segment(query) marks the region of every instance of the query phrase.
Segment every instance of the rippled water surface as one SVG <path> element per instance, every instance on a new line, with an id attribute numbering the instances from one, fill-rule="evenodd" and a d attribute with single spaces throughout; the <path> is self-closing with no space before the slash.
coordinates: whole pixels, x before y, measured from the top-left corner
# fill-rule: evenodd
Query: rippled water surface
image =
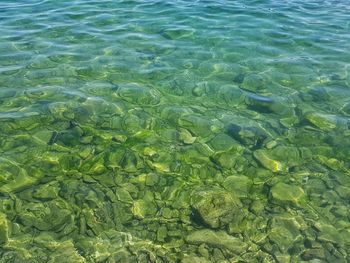
<path id="1" fill-rule="evenodd" d="M 350 254 L 350 8 L 347 0 L 305 1 L 291 0 L 231 1 L 174 1 L 138 0 L 132 1 L 2 0 L 0 4 L 0 262 L 68 262 L 180 262 L 184 263 L 233 262 L 350 262 Z"/>

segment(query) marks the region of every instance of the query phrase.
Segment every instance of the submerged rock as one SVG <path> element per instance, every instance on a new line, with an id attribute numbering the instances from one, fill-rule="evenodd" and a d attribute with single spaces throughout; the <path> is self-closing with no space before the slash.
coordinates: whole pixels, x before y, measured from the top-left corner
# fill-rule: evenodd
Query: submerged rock
<path id="1" fill-rule="evenodd" d="M 210 246 L 228 250 L 236 254 L 239 254 L 243 252 L 247 249 L 248 244 L 243 242 L 238 238 L 229 235 L 223 231 L 215 231 L 207 229 L 203 230 L 198 230 L 190 233 L 186 238 L 186 242 L 192 244 L 199 245 L 204 243 Z"/>
<path id="2" fill-rule="evenodd" d="M 250 108 L 259 112 L 268 113 L 273 111 L 271 107 L 276 102 L 271 98 L 267 97 L 258 95 L 252 93 L 247 96 L 246 103 L 248 106 Z"/>
<path id="3" fill-rule="evenodd" d="M 234 85 L 225 85 L 221 87 L 220 88 L 218 92 L 218 97 L 220 101 L 222 101 L 226 102 L 226 104 L 232 107 L 235 107 L 243 103 L 245 96 L 244 92 L 236 86 Z"/>
<path id="4" fill-rule="evenodd" d="M 33 203 L 23 208 L 23 210 L 19 215 L 19 221 L 24 225 L 30 227 L 34 227 L 42 231 L 52 230 L 56 231 L 63 228 L 65 225 L 69 225 L 73 223 L 73 216 L 67 205 L 63 200 L 55 200 L 43 203 Z"/>
<path id="5" fill-rule="evenodd" d="M 139 219 L 142 219 L 148 216 L 154 216 L 157 211 L 157 209 L 154 203 L 148 200 L 138 200 L 133 203 L 132 209 L 131 209 L 134 216 Z"/>
<path id="6" fill-rule="evenodd" d="M 316 229 L 318 230 L 317 237 L 318 240 L 326 242 L 331 242 L 335 244 L 342 245 L 343 245 L 345 240 L 341 233 L 333 226 L 329 224 L 326 224 L 321 222 L 317 222 L 315 225 Z M 349 241 L 349 238 L 347 238 L 347 241 Z"/>
<path id="7" fill-rule="evenodd" d="M 274 172 L 286 172 L 289 168 L 297 166 L 302 164 L 306 162 L 312 158 L 312 155 L 309 149 L 305 148 L 301 148 L 299 149 L 295 147 L 289 146 L 284 146 L 280 145 L 282 146 L 277 146 L 272 149 L 266 150 L 268 149 L 259 149 L 254 152 L 254 157 L 260 162 L 262 166 Z"/>
<path id="8" fill-rule="evenodd" d="M 303 231 L 302 227 L 295 218 L 291 218 L 279 216 L 277 216 L 270 221 L 271 228 L 268 234 L 269 240 L 277 245 L 284 254 L 294 247 L 295 242 L 302 242 L 303 238 L 300 231 Z"/>
<path id="9" fill-rule="evenodd" d="M 209 263 L 212 262 L 208 259 L 204 257 L 187 256 L 186 256 L 182 259 L 181 263 Z"/>
<path id="10" fill-rule="evenodd" d="M 233 148 L 241 148 L 241 146 L 233 139 L 229 136 L 225 134 L 218 134 L 210 141 L 210 145 L 212 146 L 214 150 L 218 152 L 221 151 L 228 151 Z"/>
<path id="11" fill-rule="evenodd" d="M 143 105 L 153 105 L 158 104 L 160 100 L 158 92 L 156 90 L 141 86 L 141 85 L 134 83 L 128 83 L 130 84 L 125 84 L 119 85 L 119 87 L 117 91 L 117 94 L 122 98 L 128 102 L 135 103 Z"/>
<path id="12" fill-rule="evenodd" d="M 36 183 L 38 179 L 33 177 L 29 176 L 25 169 L 21 168 L 16 162 L 3 158 L 0 157 L 0 166 L 1 176 L 0 180 L 1 184 L 0 188 L 0 192 L 4 192 L 7 193 L 18 190 L 23 189 Z"/>
<path id="13" fill-rule="evenodd" d="M 254 157 L 260 162 L 262 166 L 272 171 L 273 172 L 277 172 L 286 171 L 286 167 L 280 162 L 271 158 L 268 153 L 264 150 L 256 150 L 254 153 Z"/>
<path id="14" fill-rule="evenodd" d="M 333 130 L 337 128 L 347 129 L 347 124 L 346 120 L 342 119 L 335 115 L 319 113 L 317 112 L 310 112 L 305 114 L 304 118 L 312 124 L 318 128 L 325 131 L 329 131 Z"/>
<path id="15" fill-rule="evenodd" d="M 261 146 L 267 137 L 268 139 L 268 134 L 261 128 L 260 127 L 248 126 L 248 127 L 232 123 L 230 124 L 229 124 L 227 128 L 227 132 L 229 135 L 243 144 L 247 146 L 257 147 L 261 147 Z"/>
<path id="16" fill-rule="evenodd" d="M 242 88 L 246 90 L 254 92 L 259 91 L 265 88 L 266 81 L 264 77 L 260 75 L 252 73 L 245 76 L 241 85 Z"/>
<path id="17" fill-rule="evenodd" d="M 9 228 L 7 220 L 6 215 L 2 213 L 0 213 L 0 246 L 6 244 L 8 240 L 9 234 Z"/>
<path id="18" fill-rule="evenodd" d="M 198 217 L 198 220 L 209 226 L 213 228 L 218 228 L 223 227 L 238 218 L 237 216 L 242 214 L 241 208 L 242 206 L 240 200 L 233 195 L 228 192 L 218 188 L 217 189 L 205 189 L 193 192 L 191 196 L 191 207 L 193 208 L 195 217 Z"/>
<path id="19" fill-rule="evenodd" d="M 211 135 L 212 135 L 213 131 L 212 132 L 213 127 L 213 123 L 212 121 L 202 117 L 203 116 L 197 115 L 192 114 L 190 115 L 184 115 L 180 117 L 178 122 L 180 126 L 187 129 L 197 136 L 201 136 L 201 137 L 205 138 Z"/>
<path id="20" fill-rule="evenodd" d="M 238 197 L 244 197 L 244 198 L 248 197 L 249 192 L 252 185 L 252 181 L 247 177 L 243 175 L 233 175 L 228 177 L 224 180 L 223 185 L 227 191 L 228 190 L 231 193 L 235 194 Z"/>
<path id="21" fill-rule="evenodd" d="M 282 182 L 279 182 L 270 189 L 270 196 L 273 201 L 274 202 L 278 204 L 284 205 L 287 204 L 298 205 L 302 203 L 303 203 L 305 197 L 305 193 L 303 189 L 301 187 L 294 185 L 289 185 Z"/>

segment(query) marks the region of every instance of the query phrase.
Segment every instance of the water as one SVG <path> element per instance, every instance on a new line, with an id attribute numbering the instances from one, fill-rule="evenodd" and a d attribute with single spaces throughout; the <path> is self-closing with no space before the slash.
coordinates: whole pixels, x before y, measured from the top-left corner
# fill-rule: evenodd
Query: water
<path id="1" fill-rule="evenodd" d="M 349 171 L 350 151 L 350 9 L 347 1 L 211 1 L 104 1 L 1 0 L 0 8 L 0 262 L 315 262 L 349 262 L 350 258 L 350 175 Z"/>

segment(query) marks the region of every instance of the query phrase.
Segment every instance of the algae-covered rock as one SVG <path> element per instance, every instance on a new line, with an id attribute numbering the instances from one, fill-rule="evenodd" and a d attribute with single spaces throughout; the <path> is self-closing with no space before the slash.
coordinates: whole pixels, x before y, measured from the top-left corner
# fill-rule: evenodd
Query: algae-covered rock
<path id="1" fill-rule="evenodd" d="M 232 194 L 219 188 L 205 189 L 194 191 L 191 196 L 191 206 L 194 211 L 194 216 L 196 217 L 205 224 L 213 228 L 219 228 L 224 226 L 236 219 L 238 215 L 242 214 L 240 200 Z"/>
<path id="2" fill-rule="evenodd" d="M 1 213 L 0 214 L 0 246 L 3 245 L 5 245 L 7 243 L 9 235 L 9 227 L 7 219 L 5 214 Z"/>
<path id="3" fill-rule="evenodd" d="M 260 127 L 250 126 L 244 126 L 233 123 L 232 122 L 229 126 L 228 124 L 227 132 L 230 136 L 237 140 L 241 143 L 245 145 L 250 146 L 260 147 L 268 136 L 266 132 L 262 129 Z"/>
<path id="4" fill-rule="evenodd" d="M 19 215 L 19 219 L 22 224 L 26 226 L 33 227 L 43 231 L 48 230 L 57 230 L 68 224 L 72 224 L 72 216 L 71 212 L 64 201 L 60 200 L 54 200 L 49 202 L 41 203 L 33 203 L 24 207 Z"/>
<path id="5" fill-rule="evenodd" d="M 304 190 L 300 187 L 295 185 L 283 183 L 284 182 L 279 182 L 270 189 L 270 196 L 273 202 L 283 205 L 288 204 L 296 205 L 300 204 L 304 201 L 305 195 L 305 194 Z"/>
<path id="6" fill-rule="evenodd" d="M 286 167 L 280 162 L 271 158 L 265 150 L 256 150 L 254 153 L 254 157 L 260 162 L 262 166 L 272 171 L 273 172 L 277 172 L 286 171 Z"/>
<path id="7" fill-rule="evenodd" d="M 305 251 L 301 254 L 301 259 L 302 259 L 308 262 L 315 262 L 315 260 L 321 260 L 318 262 L 325 262 L 326 260 L 326 256 L 325 249 L 321 248 L 311 248 Z"/>
<path id="8" fill-rule="evenodd" d="M 183 143 L 188 144 L 192 144 L 196 141 L 196 137 L 192 135 L 189 131 L 185 129 L 181 129 L 180 131 L 179 138 Z"/>
<path id="9" fill-rule="evenodd" d="M 341 233 L 341 232 L 332 225 L 320 222 L 316 222 L 315 226 L 318 231 L 317 236 L 318 241 L 331 242 L 335 244 L 342 245 L 346 239 L 345 240 Z"/>
<path id="10" fill-rule="evenodd" d="M 243 175 L 233 175 L 226 178 L 225 179 L 223 183 L 224 188 L 231 193 L 232 193 L 238 197 L 248 197 L 249 192 L 250 188 L 252 185 L 252 181 L 247 177 Z"/>
<path id="11" fill-rule="evenodd" d="M 225 134 L 217 134 L 210 142 L 210 144 L 215 151 L 228 151 L 233 148 L 242 148 L 236 141 L 229 136 Z"/>
<path id="12" fill-rule="evenodd" d="M 276 217 L 271 220 L 270 225 L 271 228 L 268 234 L 270 241 L 276 244 L 282 252 L 286 253 L 289 250 L 294 247 L 294 243 L 298 242 L 303 241 L 303 237 L 301 235 L 302 227 L 294 218 L 282 217 Z"/>
<path id="13" fill-rule="evenodd" d="M 213 124 L 211 120 L 201 117 L 203 116 L 197 115 L 185 115 L 180 117 L 178 122 L 181 127 L 188 129 L 192 133 L 198 136 L 204 137 L 205 138 L 209 136 L 213 133 L 212 128 L 213 128 Z"/>
<path id="14" fill-rule="evenodd" d="M 229 106 L 234 107 L 239 105 L 244 101 L 245 95 L 243 91 L 236 86 L 232 85 L 225 85 L 221 87 L 220 86 L 218 93 L 218 95 L 219 99 L 225 101 Z"/>
<path id="15" fill-rule="evenodd" d="M 177 124 L 178 120 L 181 116 L 193 113 L 193 112 L 190 108 L 186 107 L 174 106 L 168 106 L 163 108 L 160 114 L 161 117 L 171 123 Z"/>
<path id="16" fill-rule="evenodd" d="M 42 185 L 41 185 L 34 190 L 33 193 L 33 197 L 39 199 L 46 200 L 50 199 L 54 199 L 58 197 L 59 188 L 57 183 L 53 182 L 55 183 L 50 183 Z"/>
<path id="17" fill-rule="evenodd" d="M 244 252 L 248 245 L 240 240 L 240 239 L 229 235 L 224 231 L 215 231 L 207 229 L 202 230 L 198 230 L 190 233 L 186 238 L 186 242 L 192 244 L 199 245 L 203 243 L 207 244 L 209 246 L 219 248 L 226 249 L 236 254 L 240 254 L 240 253 Z"/>
<path id="18" fill-rule="evenodd" d="M 21 168 L 18 163 L 15 162 L 11 160 L 3 158 L 0 157 L 0 192 L 4 192 L 7 193 L 23 189 L 34 184 L 38 181 L 38 178 L 33 177 L 29 176 L 25 169 Z"/>
<path id="19" fill-rule="evenodd" d="M 321 113 L 315 112 L 309 112 L 305 114 L 304 118 L 314 125 L 315 126 L 322 130 L 326 131 L 330 131 L 335 129 L 336 128 L 342 128 L 340 127 L 346 128 L 346 123 L 340 119 L 335 115 Z"/>
<path id="20" fill-rule="evenodd" d="M 160 100 L 158 92 L 156 90 L 142 86 L 136 83 L 129 83 L 127 84 L 123 84 L 119 85 L 117 92 L 119 96 L 128 102 L 135 103 L 143 105 L 151 105 L 158 104 Z"/>
<path id="21" fill-rule="evenodd" d="M 253 73 L 250 74 L 245 76 L 243 81 L 241 85 L 242 88 L 246 90 L 254 92 L 259 91 L 265 88 L 265 84 L 266 82 L 265 78 L 261 75 Z"/>
<path id="22" fill-rule="evenodd" d="M 208 259 L 204 257 L 189 256 L 185 256 L 182 260 L 181 263 L 209 263 L 212 262 Z"/>
<path id="23" fill-rule="evenodd" d="M 271 98 L 257 95 L 253 93 L 251 93 L 247 96 L 246 101 L 246 105 L 247 103 L 248 107 L 259 112 L 266 113 L 274 112 L 272 110 L 272 105 L 276 102 Z"/>
<path id="24" fill-rule="evenodd" d="M 151 215 L 153 216 L 155 215 L 157 211 L 157 207 L 156 206 L 153 202 L 147 200 L 143 200 L 139 199 L 141 200 L 137 200 L 133 203 L 132 210 L 133 215 L 137 218 L 142 219 L 146 217 Z"/>
<path id="25" fill-rule="evenodd" d="M 254 153 L 254 157 L 260 162 L 262 166 L 274 172 L 286 172 L 291 167 L 297 166 L 302 164 L 308 161 L 312 156 L 309 150 L 305 148 L 300 150 L 296 147 L 282 146 L 278 146 L 268 150 L 262 149 L 256 150 Z"/>
<path id="26" fill-rule="evenodd" d="M 51 251 L 49 258 L 48 263 L 68 263 L 72 262 L 77 263 L 85 263 L 87 262 L 85 258 L 81 256 L 77 250 L 74 246 L 72 240 L 65 240 L 67 241 L 59 242 L 54 241 L 48 242 L 47 242 L 45 246 Z"/>

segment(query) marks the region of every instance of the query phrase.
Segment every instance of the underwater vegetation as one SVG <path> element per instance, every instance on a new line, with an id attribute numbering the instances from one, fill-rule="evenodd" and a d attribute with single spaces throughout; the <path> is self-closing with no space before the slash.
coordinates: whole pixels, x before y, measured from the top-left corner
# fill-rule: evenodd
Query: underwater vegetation
<path id="1" fill-rule="evenodd" d="M 285 3 L 274 1 L 58 1 L 18 1 L 14 4 L 5 0 L 0 7 L 0 263 L 15 263 L 164 262 L 198 263 L 261 262 L 350 262 L 350 60 L 349 7 L 341 1 L 290 1 Z"/>

